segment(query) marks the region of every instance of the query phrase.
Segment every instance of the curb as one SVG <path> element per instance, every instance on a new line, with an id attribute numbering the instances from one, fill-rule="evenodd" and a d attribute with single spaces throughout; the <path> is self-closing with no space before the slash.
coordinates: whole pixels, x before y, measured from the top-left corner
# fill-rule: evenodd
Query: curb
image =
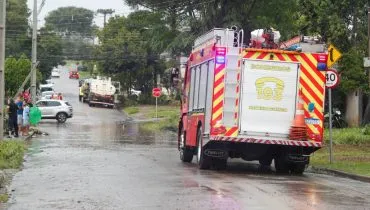
<path id="1" fill-rule="evenodd" d="M 359 181 L 370 183 L 370 177 L 366 176 L 358 175 L 341 171 L 333 169 L 322 168 L 318 167 L 311 166 L 309 170 L 314 173 L 330 175 L 338 176 L 340 177 L 347 178 Z"/>
<path id="2" fill-rule="evenodd" d="M 26 136 L 24 140 L 27 141 L 29 141 L 33 136 L 36 132 L 35 131 L 33 132 L 29 135 L 27 137 Z"/>

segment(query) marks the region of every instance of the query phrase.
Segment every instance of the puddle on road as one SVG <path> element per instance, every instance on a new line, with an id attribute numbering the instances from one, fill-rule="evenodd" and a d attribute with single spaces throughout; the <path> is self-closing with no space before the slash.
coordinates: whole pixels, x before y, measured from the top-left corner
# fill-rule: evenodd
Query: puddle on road
<path id="1" fill-rule="evenodd" d="M 146 129 L 144 124 L 134 123 L 117 123 L 116 126 L 116 130 L 119 131 L 119 138 L 114 141 L 117 142 L 127 144 L 142 144 L 147 145 L 158 144 L 163 145 L 161 144 L 170 145 L 177 145 L 177 138 L 176 133 L 169 131 L 150 131 Z"/>
<path id="2" fill-rule="evenodd" d="M 176 133 L 169 131 L 150 131 L 146 129 L 144 124 L 129 122 L 123 122 L 119 121 L 115 122 L 108 121 L 94 122 L 85 122 L 87 121 L 79 122 L 73 122 L 61 124 L 52 121 L 41 124 L 41 129 L 43 129 L 50 134 L 48 138 L 60 141 L 64 140 L 69 141 L 76 141 L 76 143 L 87 142 L 102 144 L 106 145 L 113 144 L 149 145 L 158 145 L 175 147 L 177 144 L 177 137 Z"/>

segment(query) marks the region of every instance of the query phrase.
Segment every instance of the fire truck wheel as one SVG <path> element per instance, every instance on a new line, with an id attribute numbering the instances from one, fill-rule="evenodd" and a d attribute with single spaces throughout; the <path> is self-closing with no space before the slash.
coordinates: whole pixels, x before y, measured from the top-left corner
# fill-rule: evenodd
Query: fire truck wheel
<path id="1" fill-rule="evenodd" d="M 272 157 L 264 157 L 259 160 L 259 164 L 263 166 L 270 166 L 272 162 L 273 157 L 272 159 Z"/>
<path id="2" fill-rule="evenodd" d="M 182 128 L 181 130 L 180 141 L 180 159 L 184 162 L 192 162 L 193 157 L 194 155 L 193 151 L 186 147 L 186 142 L 185 144 L 186 138 L 185 134 Z"/>
<path id="3" fill-rule="evenodd" d="M 301 175 L 302 175 L 306 168 L 306 164 L 298 163 L 297 164 L 293 164 L 291 168 L 291 170 L 292 174 Z"/>
<path id="4" fill-rule="evenodd" d="M 289 173 L 290 169 L 289 164 L 285 159 L 284 156 L 279 156 L 274 158 L 274 162 L 276 171 L 276 173 L 283 174 L 285 174 Z"/>
<path id="5" fill-rule="evenodd" d="M 211 166 L 212 161 L 211 158 L 205 156 L 203 152 L 202 135 L 202 127 L 199 127 L 197 133 L 197 157 L 198 165 L 200 169 L 209 169 Z"/>

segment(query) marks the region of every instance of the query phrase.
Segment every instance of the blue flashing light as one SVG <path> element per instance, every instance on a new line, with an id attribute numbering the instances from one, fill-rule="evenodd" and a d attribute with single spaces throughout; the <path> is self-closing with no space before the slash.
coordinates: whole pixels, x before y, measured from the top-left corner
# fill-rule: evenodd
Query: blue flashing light
<path id="1" fill-rule="evenodd" d="M 216 57 L 216 63 L 219 64 L 225 64 L 225 56 L 221 56 L 219 55 L 217 56 Z"/>
<path id="2" fill-rule="evenodd" d="M 327 69 L 327 64 L 325 63 L 320 63 L 320 61 L 317 65 L 317 69 L 320 71 L 326 71 Z"/>

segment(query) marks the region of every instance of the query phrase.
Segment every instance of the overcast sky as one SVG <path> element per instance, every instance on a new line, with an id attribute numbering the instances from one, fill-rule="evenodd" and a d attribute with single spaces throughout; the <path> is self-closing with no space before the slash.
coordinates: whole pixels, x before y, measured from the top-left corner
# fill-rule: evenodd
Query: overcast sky
<path id="1" fill-rule="evenodd" d="M 70 6 L 83 7 L 92 10 L 96 12 L 97 9 L 115 9 L 115 14 L 120 15 L 125 15 L 129 14 L 132 10 L 126 5 L 125 5 L 123 0 L 46 0 L 45 4 L 38 18 L 39 22 L 38 28 L 44 24 L 44 19 L 47 14 L 51 11 L 56 9 L 60 7 Z M 104 20 L 102 14 L 97 14 L 95 20 L 96 24 L 102 28 Z M 28 6 L 32 11 L 33 7 L 34 0 L 28 0 Z M 39 6 L 43 0 L 39 0 L 37 2 Z M 107 20 L 110 17 L 108 16 Z M 30 18 L 32 19 L 32 15 Z"/>

